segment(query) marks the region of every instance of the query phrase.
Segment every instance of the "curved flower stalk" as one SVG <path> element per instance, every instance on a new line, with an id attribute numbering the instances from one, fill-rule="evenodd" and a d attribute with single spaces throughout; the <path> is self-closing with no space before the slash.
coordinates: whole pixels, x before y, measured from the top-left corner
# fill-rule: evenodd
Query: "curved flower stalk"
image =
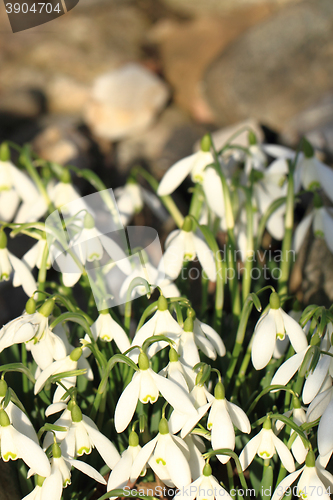
<path id="1" fill-rule="evenodd" d="M 165 272 L 166 275 L 172 279 L 176 279 L 179 275 L 183 265 L 183 261 L 193 261 L 197 257 L 198 257 L 200 264 L 210 280 L 214 282 L 216 281 L 216 269 L 213 254 L 206 242 L 197 236 L 192 230 L 193 226 L 192 220 L 190 217 L 186 217 L 183 224 L 182 229 L 173 231 L 168 237 L 166 241 L 166 249 L 158 268 Z"/>
<path id="2" fill-rule="evenodd" d="M 55 360 L 59 360 L 65 357 L 67 353 L 65 344 L 60 337 L 52 332 L 48 325 L 49 318 L 53 311 L 54 307 L 54 299 L 46 300 L 37 312 L 34 299 L 28 299 L 26 306 L 26 312 L 21 316 L 13 320 L 3 327 L 0 333 L 0 352 L 12 345 L 22 343 L 26 343 L 27 350 L 31 351 L 33 357 L 40 369 L 44 370 Z"/>
<path id="3" fill-rule="evenodd" d="M 262 430 L 246 444 L 239 457 L 240 462 L 243 470 L 247 469 L 252 462 L 256 453 L 260 458 L 269 459 L 276 453 L 278 454 L 284 467 L 290 472 L 295 471 L 295 466 L 293 456 L 287 447 L 274 433 L 272 429 L 270 418 L 268 416 L 265 422 L 264 422 Z"/>
<path id="4" fill-rule="evenodd" d="M 184 499 L 193 500 L 196 498 L 199 500 L 203 499 L 208 500 L 214 500 L 231 499 L 232 498 L 226 490 L 220 486 L 220 484 L 216 478 L 212 474 L 212 470 L 209 464 L 206 464 L 203 468 L 202 475 L 192 483 L 186 487 L 181 489 L 175 496 L 175 500 L 186 500 Z"/>
<path id="5" fill-rule="evenodd" d="M 142 448 L 139 444 L 139 437 L 135 431 L 131 431 L 129 438 L 129 445 L 127 449 L 123 452 L 120 459 L 111 472 L 108 480 L 107 487 L 107 491 L 120 488 L 124 488 L 128 483 L 130 479 L 131 471 L 134 461 Z M 144 466 L 140 474 L 143 477 L 146 473 L 146 467 Z M 110 497 L 112 500 L 117 497 Z"/>
<path id="6" fill-rule="evenodd" d="M 58 444 L 54 443 L 52 447 L 51 470 L 51 474 L 46 478 L 38 476 L 36 486 L 32 492 L 26 496 L 21 500 L 38 500 L 40 499 L 61 500 L 63 489 L 64 488 L 71 484 L 71 467 L 73 467 L 92 478 L 96 481 L 104 485 L 107 484 L 103 477 L 91 466 L 84 462 L 67 457 L 62 455 L 61 450 Z M 30 477 L 31 473 L 27 475 Z"/>
<path id="7" fill-rule="evenodd" d="M 188 461 L 189 455 L 189 449 L 183 440 L 169 433 L 168 423 L 166 419 L 162 418 L 159 424 L 159 432 L 157 436 L 146 444 L 139 452 L 132 465 L 130 481 L 134 483 L 147 463 L 148 463 L 155 473 L 167 486 L 181 488 L 188 485 L 191 481 L 191 473 Z"/>
<path id="8" fill-rule="evenodd" d="M 10 419 L 7 412 L 3 409 L 0 409 L 0 448 L 1 458 L 6 462 L 10 460 L 15 460 L 20 458 L 36 473 L 44 477 L 49 476 L 51 471 L 50 465 L 47 457 L 45 453 L 36 442 L 25 435 L 16 429 Z"/>
<path id="9" fill-rule="evenodd" d="M 152 404 L 156 402 L 160 393 L 172 407 L 181 413 L 188 416 L 196 414 L 196 410 L 186 392 L 175 383 L 155 373 L 149 366 L 149 360 L 146 354 L 141 352 L 138 359 L 139 369 L 134 375 L 131 381 L 125 389 L 119 399 L 115 411 L 115 427 L 118 433 L 122 432 L 126 429 L 134 414 L 139 399 L 144 405 L 149 402 Z"/>
<path id="10" fill-rule="evenodd" d="M 27 296 L 32 296 L 36 290 L 37 286 L 36 282 L 27 265 L 7 250 L 7 236 L 2 229 L 0 232 L 0 281 L 8 281 L 13 271 L 13 287 L 23 286 L 22 287 Z"/>
<path id="11" fill-rule="evenodd" d="M 255 332 L 254 337 L 251 354 L 252 362 L 256 370 L 262 369 L 269 363 L 274 351 L 277 339 L 283 340 L 287 334 L 296 352 L 299 353 L 307 348 L 307 342 L 305 334 L 300 325 L 290 316 L 284 312 L 280 306 L 280 300 L 278 294 L 273 292 L 270 297 L 270 309 L 264 316 L 260 318 L 255 328 Z"/>
<path id="12" fill-rule="evenodd" d="M 272 500 L 279 500 L 283 498 L 286 492 L 290 491 L 290 487 L 296 480 L 300 476 L 297 486 L 297 495 L 303 499 L 310 498 L 314 500 L 329 500 L 331 497 L 330 492 L 332 491 L 333 483 L 333 476 L 320 465 L 320 462 L 315 460 L 315 456 L 312 450 L 307 453 L 305 466 L 289 475 L 279 483 L 272 497 Z"/>

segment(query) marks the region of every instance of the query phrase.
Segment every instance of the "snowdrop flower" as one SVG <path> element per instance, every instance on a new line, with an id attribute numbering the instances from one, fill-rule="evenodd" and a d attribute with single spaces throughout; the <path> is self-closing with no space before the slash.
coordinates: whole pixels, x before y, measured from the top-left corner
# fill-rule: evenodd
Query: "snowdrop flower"
<path id="1" fill-rule="evenodd" d="M 10 160 L 10 154 L 8 148 L 2 144 L 1 150 L 0 171 L 0 219 L 8 222 L 12 220 L 21 201 L 23 201 L 26 208 L 36 201 L 36 200 L 42 198 L 34 184 L 27 175 L 17 168 L 13 164 Z M 22 223 L 30 221 L 25 218 L 20 217 L 15 221 Z M 36 217 L 31 220 L 37 220 L 44 212 L 39 215 L 36 213 Z"/>
<path id="2" fill-rule="evenodd" d="M 285 444 L 274 434 L 269 417 L 265 420 L 262 430 L 253 438 L 247 443 L 240 455 L 239 459 L 244 471 L 252 462 L 256 453 L 260 458 L 269 459 L 277 452 L 283 465 L 289 472 L 293 472 L 295 468 L 294 460 L 291 453 Z"/>
<path id="3" fill-rule="evenodd" d="M 210 326 L 202 322 L 197 318 L 195 313 L 193 309 L 187 311 L 192 318 L 194 322 L 193 329 L 194 336 L 196 344 L 201 351 L 209 358 L 215 360 L 217 356 L 223 357 L 226 353 L 226 349 L 222 339 L 218 333 Z"/>
<path id="4" fill-rule="evenodd" d="M 71 180 L 71 175 L 68 170 L 64 170 L 62 174 L 61 181 L 56 183 L 52 182 L 49 184 L 47 190 L 50 198 L 56 208 L 59 209 L 61 208 L 63 213 L 73 216 L 79 213 L 87 211 L 88 207 L 86 203 L 79 193 L 74 187 Z"/>
<path id="5" fill-rule="evenodd" d="M 333 209 L 328 207 L 323 207 L 321 200 L 317 201 L 315 197 L 315 208 L 300 222 L 295 231 L 293 247 L 294 246 L 296 253 L 300 251 L 306 235 L 311 225 L 313 226 L 313 230 L 315 237 L 324 238 L 328 248 L 333 252 L 333 240 L 332 236 L 333 232 Z"/>
<path id="6" fill-rule="evenodd" d="M 191 480 L 191 473 L 188 461 L 189 455 L 189 451 L 187 446 L 182 439 L 170 434 L 167 419 L 161 418 L 159 425 L 159 432 L 157 436 L 146 444 L 139 452 L 132 466 L 130 481 L 134 482 L 137 478 L 148 461 L 148 463 L 155 473 L 167 486 L 181 488 L 190 484 Z"/>
<path id="7" fill-rule="evenodd" d="M 51 471 L 48 459 L 45 453 L 36 442 L 20 432 L 13 426 L 7 413 L 4 409 L 0 409 L 0 450 L 1 458 L 6 462 L 10 460 L 15 460 L 20 458 L 36 473 L 44 477 L 47 477 Z"/>
<path id="8" fill-rule="evenodd" d="M 146 354 L 141 352 L 138 359 L 139 368 L 134 375 L 131 381 L 125 389 L 119 399 L 115 411 L 115 427 L 118 433 L 122 432 L 126 429 L 134 414 L 139 399 L 144 404 L 156 402 L 159 396 L 159 391 L 173 408 L 182 413 L 187 415 L 196 414 L 196 410 L 188 395 L 175 383 L 155 373 L 149 366 L 149 360 Z"/>
<path id="9" fill-rule="evenodd" d="M 7 248 L 7 236 L 2 229 L 0 232 L 0 281 L 8 281 L 12 272 L 13 272 L 13 286 L 15 287 L 22 286 L 23 290 L 28 296 L 32 296 L 35 291 L 36 291 L 37 285 L 35 280 L 26 264 L 9 252 Z"/>
<path id="10" fill-rule="evenodd" d="M 300 476 L 297 486 L 297 496 L 305 500 L 310 498 L 314 500 L 329 500 L 331 497 L 330 492 L 333 485 L 333 476 L 321 466 L 319 462 L 315 460 L 315 455 L 311 449 L 307 454 L 305 466 L 289 475 L 280 482 L 275 491 L 272 497 L 272 500 L 279 500 L 283 498 L 285 493 L 290 490 L 290 487 L 299 476 Z"/>
<path id="11" fill-rule="evenodd" d="M 293 409 L 283 414 L 289 418 L 291 416 L 296 425 L 300 426 L 306 423 L 306 414 L 304 410 L 301 406 L 300 400 L 295 395 L 293 398 Z M 305 461 L 308 451 L 305 447 L 303 442 L 300 436 L 296 434 L 296 437 L 292 445 L 291 450 L 295 458 L 300 465 Z M 281 421 L 278 420 L 275 427 L 278 432 L 283 428 L 285 424 Z M 291 435 L 295 433 L 291 428 Z M 304 433 L 306 436 L 307 434 L 305 431 Z"/>
<path id="12" fill-rule="evenodd" d="M 211 439 L 213 451 L 214 450 L 222 448 L 228 448 L 234 451 L 235 443 L 235 435 L 234 426 L 244 432 L 248 434 L 251 432 L 251 425 L 249 420 L 245 413 L 241 408 L 234 404 L 229 402 L 225 397 L 225 391 L 222 383 L 218 382 L 215 387 L 214 395 L 214 399 L 211 404 L 211 408 L 208 417 L 207 426 L 208 430 L 211 430 Z M 217 455 L 217 457 L 221 463 L 226 463 L 230 460 L 230 456 L 226 455 Z"/>
<path id="13" fill-rule="evenodd" d="M 120 325 L 113 319 L 108 310 L 102 310 L 99 315 L 97 319 L 93 324 L 91 328 L 92 333 L 95 340 L 99 338 L 104 341 L 110 342 L 114 340 L 118 348 L 122 353 L 129 349 L 130 345 L 129 339 L 126 333 Z M 90 339 L 85 337 L 87 341 Z"/>
<path id="14" fill-rule="evenodd" d="M 186 217 L 181 230 L 175 230 L 169 235 L 166 241 L 166 250 L 159 266 L 160 269 L 168 276 L 172 279 L 176 279 L 180 273 L 183 265 L 183 261 L 193 261 L 197 256 L 203 269 L 211 281 L 216 282 L 216 270 L 213 253 L 205 242 L 192 232 L 192 221 L 190 217 Z"/>
<path id="15" fill-rule="evenodd" d="M 165 376 L 187 392 L 189 392 L 189 389 L 192 389 L 194 385 L 194 379 L 189 377 L 182 364 L 179 360 L 179 356 L 174 348 L 171 347 L 169 351 L 169 364 L 159 372 L 159 375 Z"/>
<path id="16" fill-rule="evenodd" d="M 313 189 L 322 188 L 330 200 L 333 201 L 333 196 L 332 192 L 333 184 L 333 171 L 326 165 L 317 159 L 311 145 L 307 141 L 304 153 L 299 155 L 295 171 L 295 187 L 298 192 L 301 184 L 306 189 L 315 190 Z"/>
<path id="17" fill-rule="evenodd" d="M 188 434 L 184 439 L 185 444 L 187 445 L 189 450 L 190 456 L 188 460 L 191 472 L 192 481 L 201 476 L 203 468 L 205 464 L 205 461 L 202 455 L 206 450 L 206 447 L 202 439 L 198 436 L 193 434 Z"/>
<path id="18" fill-rule="evenodd" d="M 48 367 L 55 360 L 63 359 L 67 354 L 65 345 L 62 339 L 51 331 L 48 325 L 48 320 L 54 309 L 54 299 L 46 300 L 37 312 L 35 300 L 31 298 L 26 302 L 26 313 L 10 322 L 4 326 L 0 333 L 0 353 L 4 349 L 14 344 L 22 343 L 26 343 L 27 350 L 31 351 L 33 357 L 37 364 L 42 370 Z"/>
<path id="19" fill-rule="evenodd" d="M 157 310 L 151 318 L 138 330 L 133 339 L 132 346 L 137 345 L 141 347 L 147 338 L 157 335 L 164 335 L 174 341 L 178 340 L 182 332 L 182 328 L 172 316 L 168 309 L 168 303 L 165 297 L 162 294 L 157 301 Z M 160 341 L 162 342 L 156 342 L 149 347 L 148 353 L 151 356 L 169 344 L 166 342 Z M 140 350 L 136 349 L 129 353 L 129 357 L 136 362 L 137 362 Z"/>
<path id="20" fill-rule="evenodd" d="M 78 363 L 82 355 L 82 348 L 78 347 L 73 349 L 69 355 L 62 359 L 55 361 L 45 369 L 41 373 L 38 377 L 36 381 L 34 389 L 34 393 L 37 394 L 42 390 L 50 376 L 58 374 L 69 371 L 75 371 L 78 367 Z M 67 388 L 74 387 L 76 382 L 76 376 L 68 376 L 62 378 L 62 382 Z M 64 389 L 62 388 L 58 391 L 57 398 L 59 401 L 64 393 Z M 83 360 L 87 362 L 83 357 Z M 55 399 L 53 402 L 57 402 Z M 90 378 L 92 378 L 92 374 Z"/>
<path id="21" fill-rule="evenodd" d="M 145 189 L 136 182 L 130 179 L 124 186 L 116 189 L 115 194 L 117 202 L 117 206 L 120 216 L 121 221 L 124 226 L 127 226 L 133 216 L 141 211 L 145 202 L 153 212 L 162 221 L 166 221 L 167 215 L 160 201 L 157 196 Z"/>
<path id="22" fill-rule="evenodd" d="M 212 153 L 210 152 L 211 144 L 209 136 L 205 136 L 201 142 L 201 149 L 195 153 L 177 162 L 171 167 L 168 170 L 162 179 L 158 188 L 157 193 L 160 196 L 164 196 L 169 195 L 174 192 L 177 187 L 183 182 L 186 177 L 190 174 L 193 182 L 198 182 L 203 183 L 207 171 L 206 167 L 210 164 L 214 163 L 214 159 Z"/>
<path id="23" fill-rule="evenodd" d="M 90 454 L 93 448 L 95 447 L 104 461 L 110 469 L 113 469 L 120 459 L 120 455 L 111 441 L 99 431 L 94 422 L 88 417 L 82 414 L 81 410 L 78 405 L 72 403 L 70 406 L 71 410 L 70 411 L 71 418 L 69 424 L 68 432 L 59 433 L 59 437 L 61 438 L 61 449 L 64 455 L 71 457 L 81 456 L 84 454 Z M 68 418 L 67 413 L 65 418 Z"/>
<path id="24" fill-rule="evenodd" d="M 307 342 L 305 334 L 300 325 L 292 318 L 281 309 L 279 295 L 274 291 L 270 297 L 270 309 L 264 316 L 259 319 L 255 328 L 255 333 L 251 352 L 252 362 L 256 370 L 262 369 L 269 363 L 274 351 L 277 339 L 283 340 L 287 334 L 293 347 L 297 354 L 307 348 Z"/>
<path id="25" fill-rule="evenodd" d="M 131 431 L 129 438 L 129 445 L 127 449 L 123 452 L 120 459 L 111 472 L 108 479 L 107 488 L 107 492 L 114 489 L 123 488 L 127 485 L 130 478 L 131 470 L 133 463 L 142 448 L 139 444 L 139 437 L 135 431 Z M 146 468 L 144 466 L 140 475 L 144 476 L 146 472 Z M 109 497 L 112 499 L 117 497 Z"/>
<path id="26" fill-rule="evenodd" d="M 43 238 L 36 242 L 29 251 L 22 257 L 22 261 L 28 266 L 30 270 L 36 267 L 39 269 L 41 268 L 43 260 L 44 252 L 47 251 L 46 268 L 49 269 L 52 263 L 48 250 L 47 240 Z"/>
<path id="27" fill-rule="evenodd" d="M 232 498 L 229 494 L 220 484 L 216 478 L 212 475 L 212 471 L 211 466 L 207 463 L 203 468 L 202 475 L 192 483 L 186 487 L 181 489 L 175 496 L 175 500 L 193 500 L 196 498 L 199 500 L 218 500 L 231 499 Z"/>

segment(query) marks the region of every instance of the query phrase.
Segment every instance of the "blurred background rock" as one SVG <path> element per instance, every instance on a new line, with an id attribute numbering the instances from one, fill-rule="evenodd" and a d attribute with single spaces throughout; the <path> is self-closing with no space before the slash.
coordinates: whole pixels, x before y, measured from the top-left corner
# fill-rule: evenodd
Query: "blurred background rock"
<path id="1" fill-rule="evenodd" d="M 81 168 L 93 168 L 112 188 L 122 185 L 132 166 L 139 164 L 145 166 L 159 179 L 174 162 L 191 153 L 201 136 L 209 130 L 224 138 L 242 122 L 251 119 L 259 137 L 295 147 L 303 134 L 307 135 L 329 163 L 333 158 L 333 0 L 81 0 L 78 7 L 53 22 L 12 35 L 2 2 L 0 6 L 0 140 L 8 139 L 21 143 L 31 141 L 36 151 L 45 159 L 64 164 L 72 163 Z M 188 183 L 176 196 L 180 207 L 186 198 Z M 333 288 L 325 285 L 325 292 L 332 301 Z"/>

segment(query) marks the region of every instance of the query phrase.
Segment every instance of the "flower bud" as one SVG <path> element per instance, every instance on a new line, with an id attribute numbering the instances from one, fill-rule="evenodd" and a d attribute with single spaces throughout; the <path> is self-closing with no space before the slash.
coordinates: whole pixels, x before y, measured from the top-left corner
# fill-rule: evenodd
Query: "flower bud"
<path id="1" fill-rule="evenodd" d="M 76 347 L 70 354 L 70 356 L 69 356 L 72 361 L 78 361 L 80 358 L 82 354 L 82 348 L 80 347 Z"/>
<path id="2" fill-rule="evenodd" d="M 270 418 L 268 416 L 267 418 L 263 424 L 263 429 L 270 430 L 271 430 L 272 427 Z"/>
<path id="3" fill-rule="evenodd" d="M 88 211 L 85 215 L 84 220 L 84 228 L 87 229 L 91 229 L 95 227 L 95 223 L 94 218 Z"/>
<path id="4" fill-rule="evenodd" d="M 139 445 L 139 439 L 138 435 L 135 431 L 131 431 L 131 432 L 129 436 L 129 446 L 135 447 Z"/>
<path id="5" fill-rule="evenodd" d="M 172 362 L 177 362 L 179 360 L 179 356 L 175 349 L 171 347 L 169 351 L 169 361 Z"/>
<path id="6" fill-rule="evenodd" d="M 280 307 L 280 300 L 279 296 L 276 292 L 272 292 L 270 296 L 270 308 L 273 309 L 279 309 Z"/>
<path id="7" fill-rule="evenodd" d="M 314 452 L 311 450 L 309 450 L 306 457 L 305 463 L 306 467 L 315 467 L 315 461 L 316 461 Z"/>
<path id="8" fill-rule="evenodd" d="M 10 424 L 10 420 L 5 410 L 1 409 L 0 412 L 0 426 L 3 427 L 8 427 Z"/>
<path id="9" fill-rule="evenodd" d="M 164 418 L 162 418 L 159 423 L 159 432 L 160 434 L 165 435 L 169 433 L 169 429 L 167 420 Z"/>
<path id="10" fill-rule="evenodd" d="M 7 247 L 7 237 L 4 231 L 2 229 L 0 232 L 0 249 L 3 249 Z"/>
<path id="11" fill-rule="evenodd" d="M 187 232 L 191 232 L 192 230 L 193 225 L 191 217 L 187 216 L 186 216 L 183 223 L 182 228 L 183 231 Z"/>
<path id="12" fill-rule="evenodd" d="M 142 370 L 147 370 L 149 367 L 149 360 L 146 354 L 142 352 L 140 352 L 138 360 L 139 369 Z"/>
<path id="13" fill-rule="evenodd" d="M 71 411 L 71 415 L 72 421 L 77 423 L 82 421 L 82 413 L 80 407 L 76 404 L 72 407 Z"/>
<path id="14" fill-rule="evenodd" d="M 292 402 L 294 410 L 295 409 L 300 409 L 301 407 L 301 403 L 298 397 L 297 396 L 293 396 Z"/>
<path id="15" fill-rule="evenodd" d="M 4 162 L 8 162 L 10 159 L 10 150 L 8 144 L 4 142 L 4 143 L 1 144 L 0 149 L 0 161 Z"/>
<path id="16" fill-rule="evenodd" d="M 168 303 L 166 298 L 162 295 L 158 298 L 157 305 L 159 311 L 166 311 L 168 308 Z"/>
<path id="17" fill-rule="evenodd" d="M 215 387 L 214 391 L 214 395 L 217 400 L 221 400 L 225 399 L 225 390 L 223 384 L 220 382 L 218 382 Z"/>
<path id="18" fill-rule="evenodd" d="M 58 444 L 56 443 L 55 442 L 52 446 L 52 452 L 53 458 L 61 458 L 62 455 L 61 450 Z"/>
<path id="19" fill-rule="evenodd" d="M 257 139 L 255 134 L 251 129 L 248 134 L 248 141 L 250 146 L 252 145 L 256 145 L 257 143 Z"/>
<path id="20" fill-rule="evenodd" d="M 203 475 L 207 477 L 208 477 L 212 475 L 212 471 L 211 467 L 209 463 L 206 463 L 203 469 Z"/>
<path id="21" fill-rule="evenodd" d="M 30 298 L 26 303 L 25 309 L 28 314 L 34 314 L 36 310 L 36 303 L 34 299 L 35 298 Z"/>
<path id="22" fill-rule="evenodd" d="M 196 314 L 193 308 L 191 307 L 187 309 L 187 317 L 192 318 L 193 322 L 196 318 Z"/>
<path id="23" fill-rule="evenodd" d="M 38 312 L 44 316 L 47 317 L 49 317 L 52 313 L 54 309 L 55 303 L 53 299 L 49 299 L 44 302 L 44 303 L 40 308 Z"/>
<path id="24" fill-rule="evenodd" d="M 0 381 L 0 398 L 5 397 L 8 387 L 6 381 L 2 379 Z"/>
<path id="25" fill-rule="evenodd" d="M 184 327 L 183 328 L 185 332 L 193 332 L 193 319 L 189 317 L 185 320 L 184 325 Z"/>
<path id="26" fill-rule="evenodd" d="M 306 158 L 312 158 L 314 155 L 314 150 L 312 146 L 308 140 L 304 137 L 303 136 L 302 143 L 302 149 Z"/>
<path id="27" fill-rule="evenodd" d="M 35 482 L 36 486 L 42 487 L 45 480 L 45 477 L 44 477 L 37 475 L 35 477 Z"/>
<path id="28" fill-rule="evenodd" d="M 61 174 L 60 177 L 60 181 L 65 184 L 67 184 L 71 183 L 71 175 L 68 169 L 64 169 Z"/>
<path id="29" fill-rule="evenodd" d="M 209 152 L 211 148 L 212 144 L 210 135 L 209 134 L 205 134 L 202 138 L 200 144 L 201 150 L 204 152 Z"/>

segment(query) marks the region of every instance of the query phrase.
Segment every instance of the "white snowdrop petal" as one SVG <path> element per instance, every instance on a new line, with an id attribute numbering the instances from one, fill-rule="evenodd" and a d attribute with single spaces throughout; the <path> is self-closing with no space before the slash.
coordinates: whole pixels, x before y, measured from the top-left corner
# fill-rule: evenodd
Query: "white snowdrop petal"
<path id="1" fill-rule="evenodd" d="M 177 162 L 172 166 L 168 170 L 162 179 L 159 185 L 157 192 L 158 196 L 163 196 L 171 194 L 183 181 L 189 174 L 193 168 L 196 156 L 196 153 L 195 153 Z"/>
<path id="2" fill-rule="evenodd" d="M 240 430 L 245 433 L 249 434 L 251 431 L 251 425 L 249 420 L 245 412 L 238 406 L 230 402 L 227 402 L 227 406 L 230 417 L 234 425 Z"/>
<path id="3" fill-rule="evenodd" d="M 330 403 L 332 398 L 332 389 L 330 388 L 320 393 L 319 393 L 309 406 L 307 410 L 307 422 L 312 422 L 316 420 L 323 415 L 323 414 Z"/>
<path id="4" fill-rule="evenodd" d="M 295 470 L 295 465 L 293 457 L 291 453 L 285 444 L 272 432 L 272 439 L 277 452 L 284 466 L 288 471 L 289 472 L 294 472 Z"/>
<path id="5" fill-rule="evenodd" d="M 13 267 L 14 272 L 13 283 L 13 287 L 21 285 L 23 289 L 27 296 L 31 297 L 36 290 L 37 286 L 36 282 L 29 269 L 24 262 L 17 258 L 8 251 L 8 256 L 11 264 Z"/>
<path id="6" fill-rule="evenodd" d="M 326 194 L 333 203 L 333 196 L 332 192 L 333 188 L 333 173 L 332 169 L 320 162 L 318 160 L 316 164 L 321 185 Z"/>
<path id="7" fill-rule="evenodd" d="M 12 437 L 15 444 L 19 452 L 19 455 L 23 460 L 33 471 L 41 476 L 45 477 L 49 476 L 51 470 L 49 461 L 45 453 L 40 446 L 26 436 L 22 434 L 15 429 L 11 428 Z"/>
<path id="8" fill-rule="evenodd" d="M 173 280 L 177 278 L 182 268 L 185 251 L 185 246 L 184 237 L 181 231 L 173 240 L 166 250 L 164 254 L 158 267 L 159 271 L 164 272 L 167 276 Z"/>
<path id="9" fill-rule="evenodd" d="M 189 465 L 187 460 L 182 452 L 179 448 L 171 438 L 169 443 L 167 443 L 166 450 L 166 462 L 169 474 L 171 479 L 175 485 L 175 486 L 179 488 L 187 486 L 191 481 L 191 474 Z"/>
<path id="10" fill-rule="evenodd" d="M 294 355 L 285 361 L 279 368 L 275 374 L 271 382 L 271 385 L 286 385 L 294 375 L 301 365 L 307 350 L 306 348 L 305 350 Z"/>
<path id="11" fill-rule="evenodd" d="M 184 390 L 171 381 L 158 375 L 155 372 L 151 371 L 151 375 L 158 389 L 162 395 L 176 411 L 190 415 L 196 416 L 197 412 L 191 401 L 189 397 Z"/>
<path id="12" fill-rule="evenodd" d="M 304 463 L 305 460 L 307 455 L 307 451 L 300 437 L 301 436 L 297 436 L 292 446 L 291 450 L 297 462 L 300 464 Z"/>
<path id="13" fill-rule="evenodd" d="M 150 441 L 144 446 L 142 448 L 136 457 L 133 463 L 130 473 L 130 483 L 135 482 L 141 473 L 153 452 L 156 445 L 158 441 L 158 436 Z"/>
<path id="14" fill-rule="evenodd" d="M 268 313 L 260 322 L 256 328 L 251 352 L 252 362 L 255 369 L 259 370 L 263 368 L 267 365 L 271 358 L 273 353 L 276 341 L 276 328 L 275 321 L 273 315 Z"/>
<path id="15" fill-rule="evenodd" d="M 52 415 L 67 408 L 67 404 L 64 402 L 56 402 L 58 403 L 54 403 L 48 406 L 45 411 L 45 416 L 48 417 L 51 415 Z"/>
<path id="16" fill-rule="evenodd" d="M 84 425 L 88 433 L 90 439 L 101 456 L 110 469 L 112 469 L 120 459 L 120 455 L 112 442 L 98 430 L 95 428 L 94 423 L 89 417 L 83 415 L 83 419 Z"/>
<path id="17" fill-rule="evenodd" d="M 214 168 L 207 168 L 205 171 L 203 181 L 203 188 L 206 198 L 207 203 L 209 207 L 218 217 L 223 218 L 225 214 L 225 208 L 223 194 L 221 179 L 217 173 Z"/>
<path id="18" fill-rule="evenodd" d="M 14 428 L 20 433 L 24 435 L 39 445 L 39 443 L 36 432 L 29 419 L 27 415 L 19 408 L 10 401 L 7 407 L 6 411 Z"/>
<path id="19" fill-rule="evenodd" d="M 260 432 L 255 436 L 246 444 L 241 453 L 239 457 L 243 472 L 250 465 L 254 458 L 261 442 L 261 432 Z"/>
<path id="20" fill-rule="evenodd" d="M 106 484 L 106 482 L 102 475 L 95 469 L 91 466 L 88 464 L 82 461 L 74 459 L 64 457 L 64 460 L 68 462 L 72 466 L 78 470 L 92 478 L 96 481 L 102 484 Z"/>
<path id="21" fill-rule="evenodd" d="M 323 356 L 319 361 L 314 371 L 309 374 L 307 379 L 305 382 L 302 395 L 303 402 L 306 404 L 312 403 L 311 402 L 318 393 L 327 375 L 328 371 L 331 361 L 331 356 Z"/>
<path id="22" fill-rule="evenodd" d="M 304 350 L 308 347 L 306 336 L 303 330 L 299 324 L 290 316 L 281 309 L 281 312 L 283 319 L 286 332 L 294 349 L 296 353 L 298 353 Z"/>
<path id="23" fill-rule="evenodd" d="M 174 500 L 193 500 L 196 498 L 198 490 L 201 484 L 202 480 L 202 476 L 199 477 L 199 478 L 186 487 L 180 489 L 174 498 Z"/>
<path id="24" fill-rule="evenodd" d="M 197 415 L 190 417 L 186 416 L 184 420 L 184 424 L 182 425 L 181 436 L 184 439 L 191 431 L 195 426 L 207 412 L 211 406 L 213 401 L 212 399 L 212 401 L 208 403 L 203 406 L 199 407 L 197 411 Z M 176 427 L 173 420 L 171 424 L 169 423 L 170 432 L 175 432 L 171 429 L 177 428 Z M 175 412 L 173 412 L 171 416 L 175 414 Z M 179 431 L 174 431 L 177 432 Z"/>
<path id="25" fill-rule="evenodd" d="M 304 469 L 304 468 L 301 469 L 296 471 L 290 474 L 281 481 L 278 485 L 273 495 L 271 500 L 278 500 L 282 499 L 285 493 L 301 473 Z"/>
<path id="26" fill-rule="evenodd" d="M 218 333 L 210 326 L 196 319 L 194 323 L 198 322 L 200 325 L 200 327 L 206 336 L 210 341 L 213 345 L 215 349 L 219 356 L 223 357 L 226 353 L 226 349 L 224 344 L 223 341 Z"/>
<path id="27" fill-rule="evenodd" d="M 221 486 L 217 480 L 214 476 L 210 476 L 210 478 L 209 478 L 213 488 L 216 493 L 216 500 L 223 500 L 228 499 L 232 500 L 232 498 L 227 491 L 223 488 Z"/>
<path id="28" fill-rule="evenodd" d="M 216 411 L 214 420 L 211 432 L 211 438 L 212 448 L 215 450 L 221 448 L 229 448 L 233 450 L 235 446 L 235 434 L 232 422 L 228 412 L 225 405 L 219 405 Z M 217 455 L 217 457 L 221 463 L 226 464 L 230 459 L 230 455 Z"/>
<path id="29" fill-rule="evenodd" d="M 193 239 L 196 252 L 201 265 L 203 269 L 207 275 L 210 281 L 215 282 L 216 280 L 216 267 L 213 254 L 206 242 L 202 240 L 197 236 L 193 233 Z"/>
<path id="30" fill-rule="evenodd" d="M 320 455 L 325 455 L 329 453 L 333 450 L 333 399 L 332 399 L 323 414 L 319 423 L 318 432 L 318 447 Z"/>
<path id="31" fill-rule="evenodd" d="M 131 454 L 126 450 L 122 455 L 121 459 L 115 466 L 111 472 L 108 480 L 107 487 L 107 491 L 115 489 L 122 488 L 127 485 L 129 478 L 131 468 L 133 463 Z"/>
<path id="32" fill-rule="evenodd" d="M 140 378 L 139 374 L 135 374 L 132 380 L 124 390 L 118 401 L 115 411 L 114 420 L 115 418 L 115 427 L 118 433 L 123 432 L 127 427 L 132 418 L 136 408 L 138 400 L 140 388 Z"/>
<path id="33" fill-rule="evenodd" d="M 51 475 L 45 479 L 41 491 L 41 495 L 40 500 L 60 500 L 62 495 L 63 485 L 62 477 L 60 472 L 58 469 L 54 468 Z"/>
<path id="34" fill-rule="evenodd" d="M 314 215 L 314 212 L 311 212 L 311 213 L 304 217 L 304 218 L 298 225 L 295 231 L 294 236 L 293 247 L 296 253 L 298 253 L 303 243 L 309 229 L 312 223 Z"/>

